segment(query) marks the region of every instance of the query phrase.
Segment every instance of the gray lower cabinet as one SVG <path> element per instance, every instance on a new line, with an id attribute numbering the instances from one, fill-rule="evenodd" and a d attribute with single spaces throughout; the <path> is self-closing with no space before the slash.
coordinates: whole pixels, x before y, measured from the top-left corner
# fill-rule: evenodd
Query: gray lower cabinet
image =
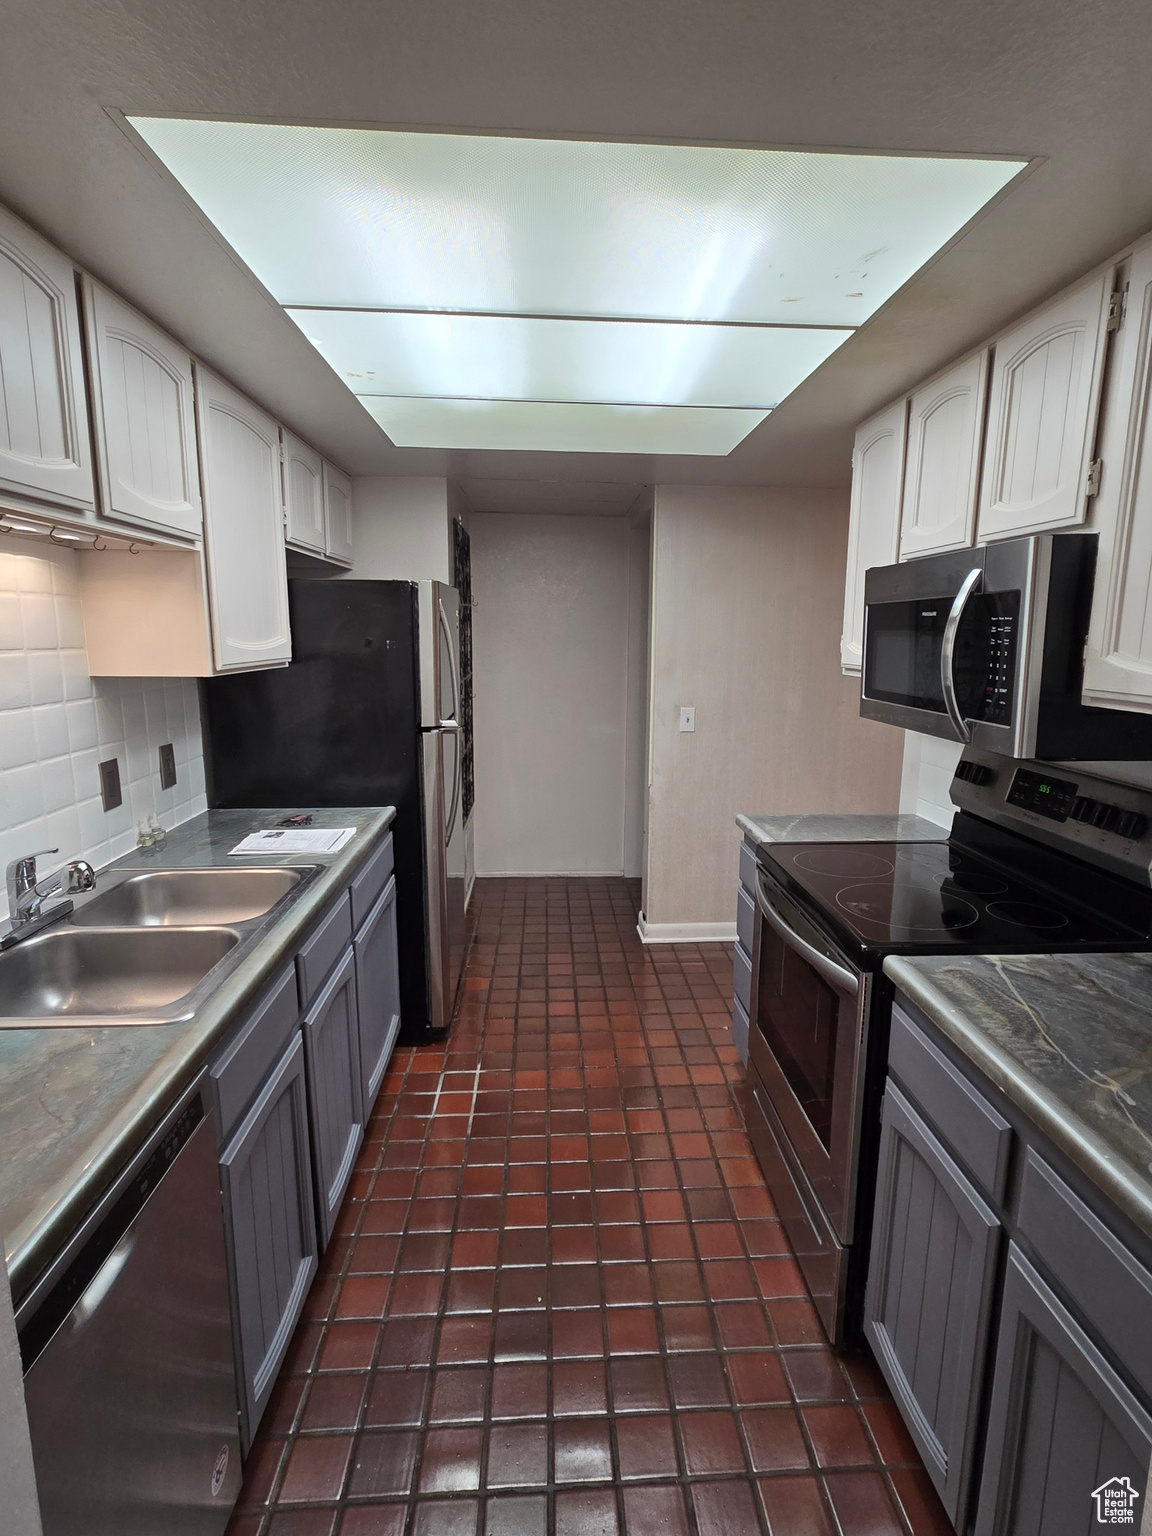
<path id="1" fill-rule="evenodd" d="M 374 905 L 354 939 L 356 982 L 359 1018 L 362 1096 L 365 1121 L 370 1115 L 400 1028 L 400 1011 L 396 906 L 396 885 L 393 877 Z"/>
<path id="2" fill-rule="evenodd" d="M 364 1132 L 364 1122 L 354 950 L 350 945 L 304 1017 L 304 1033 L 320 1250 L 327 1246 Z"/>
<path id="3" fill-rule="evenodd" d="M 1152 1420 L 1014 1243 L 1009 1248 L 986 1443 L 985 1463 L 976 1522 L 976 1536 L 1087 1536 L 1100 1529 L 1094 1494 L 1107 1501 L 1102 1525 L 1119 1524 L 1107 1511 L 1133 1509 L 1132 1529 L 1140 1528 L 1152 1449 Z"/>
<path id="4" fill-rule="evenodd" d="M 297 1031 L 252 1106 L 219 1158 L 226 1218 L 237 1351 L 242 1443 L 246 1453 L 261 1417 L 317 1267 L 317 1248 L 306 1098 L 303 1044 Z"/>
<path id="5" fill-rule="evenodd" d="M 960 1526 L 976 1452 L 980 1395 L 995 1283 L 1001 1222 L 952 1160 L 945 1148 L 891 1081 L 884 1096 L 874 1224 L 865 1313 L 865 1332 L 944 1505 L 954 1523 Z"/>

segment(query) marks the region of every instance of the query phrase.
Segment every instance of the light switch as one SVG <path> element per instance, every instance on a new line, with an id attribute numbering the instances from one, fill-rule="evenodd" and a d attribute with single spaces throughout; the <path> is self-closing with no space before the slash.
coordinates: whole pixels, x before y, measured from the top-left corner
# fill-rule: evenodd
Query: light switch
<path id="1" fill-rule="evenodd" d="M 695 711 L 694 706 L 681 706 L 679 712 L 679 732 L 684 733 L 694 732 L 695 726 Z"/>

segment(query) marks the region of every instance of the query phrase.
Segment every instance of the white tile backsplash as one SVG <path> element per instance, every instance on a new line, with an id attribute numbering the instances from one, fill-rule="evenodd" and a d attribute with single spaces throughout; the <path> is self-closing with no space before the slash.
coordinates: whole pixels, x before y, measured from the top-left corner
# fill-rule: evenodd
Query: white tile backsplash
<path id="1" fill-rule="evenodd" d="M 65 860 L 82 855 L 99 867 L 135 847 L 138 821 L 152 814 L 168 829 L 206 809 L 203 754 L 197 687 L 191 680 L 91 679 L 87 667 L 76 553 L 34 540 L 4 539 L 0 545 L 0 868 L 19 854 L 58 845 L 60 858 L 40 861 L 44 874 Z M 100 797 L 98 763 L 113 755 L 119 760 L 124 805 L 105 814 Z M 178 775 L 174 789 L 160 790 L 158 748 L 167 741 L 173 743 Z"/>
<path id="2" fill-rule="evenodd" d="M 900 804 L 901 812 L 915 814 L 946 827 L 950 825 L 956 809 L 950 798 L 949 790 L 962 750 L 962 745 L 909 731 L 905 733 L 905 741 Z"/>

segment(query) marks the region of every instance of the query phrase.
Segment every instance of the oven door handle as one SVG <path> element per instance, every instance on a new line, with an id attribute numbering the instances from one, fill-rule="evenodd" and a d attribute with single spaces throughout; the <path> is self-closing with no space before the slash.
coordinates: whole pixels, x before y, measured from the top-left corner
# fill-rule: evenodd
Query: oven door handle
<path id="1" fill-rule="evenodd" d="M 826 982 L 840 992 L 856 997 L 860 989 L 859 978 L 851 971 L 832 960 L 793 930 L 772 906 L 766 891 L 766 883 L 762 874 L 758 873 L 755 892 L 759 908 L 764 918 L 782 940 L 801 955 Z"/>
<path id="2" fill-rule="evenodd" d="M 955 688 L 954 669 L 955 646 L 960 624 L 969 599 L 981 586 L 983 573 L 982 568 L 973 568 L 966 576 L 957 592 L 944 627 L 940 656 L 941 687 L 946 710 L 960 742 L 966 745 L 971 742 L 971 731 L 961 712 Z"/>

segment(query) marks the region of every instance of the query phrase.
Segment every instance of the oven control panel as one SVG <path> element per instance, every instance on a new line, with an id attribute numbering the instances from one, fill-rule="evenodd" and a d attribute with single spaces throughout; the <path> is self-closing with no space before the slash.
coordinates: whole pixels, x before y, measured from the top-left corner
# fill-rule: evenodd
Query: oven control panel
<path id="1" fill-rule="evenodd" d="M 1080 792 L 1078 783 L 1021 768 L 1015 772 L 1006 802 L 1058 822 L 1074 821 L 1110 833 L 1129 841 L 1143 837 L 1149 828 L 1149 818 L 1141 812 Z"/>
<path id="2" fill-rule="evenodd" d="M 1007 803 L 1060 822 L 1067 820 L 1077 796 L 1077 784 L 1071 781 L 1042 774 L 1021 768 L 1016 771 L 1007 796 Z"/>
<path id="3" fill-rule="evenodd" d="M 1152 787 L 1106 780 L 1076 763 L 1048 764 L 1035 760 L 1014 759 L 980 747 L 968 746 L 956 768 L 949 796 L 959 810 L 1045 843 L 1142 884 L 1152 887 Z"/>

